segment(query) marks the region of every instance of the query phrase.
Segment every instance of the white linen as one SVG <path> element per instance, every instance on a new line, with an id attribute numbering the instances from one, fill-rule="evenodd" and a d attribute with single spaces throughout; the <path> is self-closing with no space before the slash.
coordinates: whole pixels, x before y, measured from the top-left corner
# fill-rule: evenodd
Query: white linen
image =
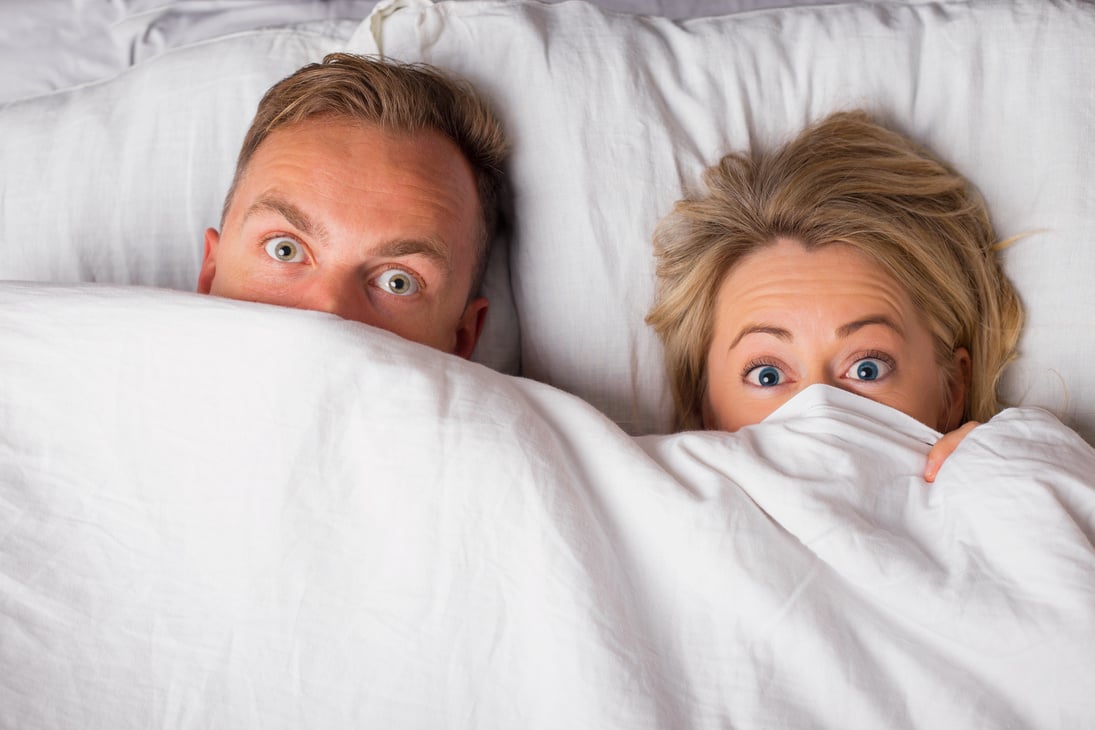
<path id="1" fill-rule="evenodd" d="M 0 283 L 0 676 L 0 728 L 353 728 L 1080 727 L 1095 713 L 1095 451 L 1042 410 L 1012 409 L 972 433 L 929 486 L 918 478 L 934 431 L 890 409 L 823 386 L 811 388 L 760 425 L 732 434 L 700 433 L 633 439 L 583 401 L 545 385 L 504 375 L 332 316 L 160 290 Z"/>
<path id="2" fill-rule="evenodd" d="M 1003 393 L 1011 403 L 1049 407 L 1095 444 L 1095 343 L 1089 322 L 1095 303 L 1090 277 L 1095 270 L 1095 124 L 1095 2 L 1043 0 L 842 3 L 680 21 L 612 14 L 587 3 L 483 2 L 414 3 L 384 17 L 381 29 L 384 51 L 394 58 L 432 62 L 466 75 L 495 98 L 515 143 L 511 167 L 516 219 L 511 276 L 521 332 L 522 373 L 582 396 L 634 434 L 667 431 L 672 411 L 658 339 L 643 321 L 654 297 L 653 227 L 683 193 L 699 185 L 701 170 L 729 151 L 773 146 L 820 117 L 842 108 L 864 107 L 932 149 L 973 181 L 984 194 L 1000 237 L 1028 234 L 1002 256 L 1029 314 L 1017 361 L 1005 377 Z"/>

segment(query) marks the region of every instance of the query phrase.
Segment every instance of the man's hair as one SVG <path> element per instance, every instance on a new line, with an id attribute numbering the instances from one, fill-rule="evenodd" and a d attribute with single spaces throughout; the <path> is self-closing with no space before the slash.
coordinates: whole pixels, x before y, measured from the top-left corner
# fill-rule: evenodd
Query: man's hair
<path id="1" fill-rule="evenodd" d="M 469 83 L 425 64 L 405 64 L 345 53 L 331 53 L 320 62 L 306 65 L 270 88 L 262 98 L 239 153 L 235 173 L 222 210 L 222 226 L 237 187 L 252 156 L 269 134 L 278 128 L 316 117 L 339 117 L 359 121 L 402 134 L 435 130 L 454 142 L 472 168 L 481 209 L 482 232 L 470 296 L 475 296 L 485 273 L 490 246 L 498 231 L 504 160 L 509 146 L 501 124 L 486 102 Z"/>
<path id="2" fill-rule="evenodd" d="M 952 356 L 957 347 L 967 347 L 971 357 L 971 381 L 963 420 L 986 420 L 1001 409 L 996 390 L 1004 367 L 1013 358 L 1024 318 L 1021 302 L 996 258 L 998 247 L 984 201 L 965 179 L 908 139 L 875 123 L 865 112 L 843 112 L 826 117 L 771 154 L 729 154 L 705 171 L 706 193 L 681 200 L 659 224 L 654 235 L 658 285 L 657 299 L 646 319 L 663 341 L 679 429 L 702 429 L 702 411 L 708 388 L 706 361 L 713 335 L 715 309 L 721 282 L 743 258 L 783 237 L 797 240 L 809 251 L 841 242 L 863 252 L 903 285 L 932 335 L 944 385 L 961 376 Z"/>

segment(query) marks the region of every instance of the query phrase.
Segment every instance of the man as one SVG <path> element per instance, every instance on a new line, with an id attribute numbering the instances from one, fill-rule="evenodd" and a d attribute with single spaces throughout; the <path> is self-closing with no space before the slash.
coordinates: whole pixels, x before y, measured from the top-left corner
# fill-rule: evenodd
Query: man
<path id="1" fill-rule="evenodd" d="M 426 66 L 388 63 L 348 54 L 331 54 L 318 64 L 310 64 L 273 86 L 264 96 L 245 139 L 223 211 L 220 231 L 208 228 L 197 291 L 225 297 L 323 311 L 385 329 L 403 337 L 466 358 L 472 355 L 489 303 L 477 294 L 497 225 L 501 167 L 507 146 L 500 124 L 480 97 L 468 86 Z"/>

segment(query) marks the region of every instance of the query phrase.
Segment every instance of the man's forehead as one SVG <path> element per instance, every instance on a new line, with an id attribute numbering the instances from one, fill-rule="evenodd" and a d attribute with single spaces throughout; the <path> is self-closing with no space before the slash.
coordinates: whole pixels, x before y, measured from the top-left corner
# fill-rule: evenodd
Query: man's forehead
<path id="1" fill-rule="evenodd" d="M 347 118 L 323 117 L 298 121 L 275 129 L 259 146 L 241 174 L 240 183 L 230 204 L 238 221 L 263 212 L 279 216 L 304 233 L 317 234 L 315 238 L 332 241 L 349 232 L 374 239 L 371 245 L 382 247 L 387 257 L 426 255 L 449 272 L 477 269 L 484 243 L 484 220 L 473 169 L 456 144 L 441 132 L 431 129 L 407 133 L 390 131 L 369 123 Z"/>

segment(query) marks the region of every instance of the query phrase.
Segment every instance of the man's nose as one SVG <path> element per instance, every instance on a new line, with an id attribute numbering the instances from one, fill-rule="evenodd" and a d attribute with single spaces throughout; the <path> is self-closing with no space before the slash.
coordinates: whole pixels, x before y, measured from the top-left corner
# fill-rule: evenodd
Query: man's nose
<path id="1" fill-rule="evenodd" d="M 347 319 L 372 324 L 369 320 L 364 284 L 351 276 L 330 277 L 314 282 L 307 290 L 300 304 L 303 308 L 329 313 Z"/>

